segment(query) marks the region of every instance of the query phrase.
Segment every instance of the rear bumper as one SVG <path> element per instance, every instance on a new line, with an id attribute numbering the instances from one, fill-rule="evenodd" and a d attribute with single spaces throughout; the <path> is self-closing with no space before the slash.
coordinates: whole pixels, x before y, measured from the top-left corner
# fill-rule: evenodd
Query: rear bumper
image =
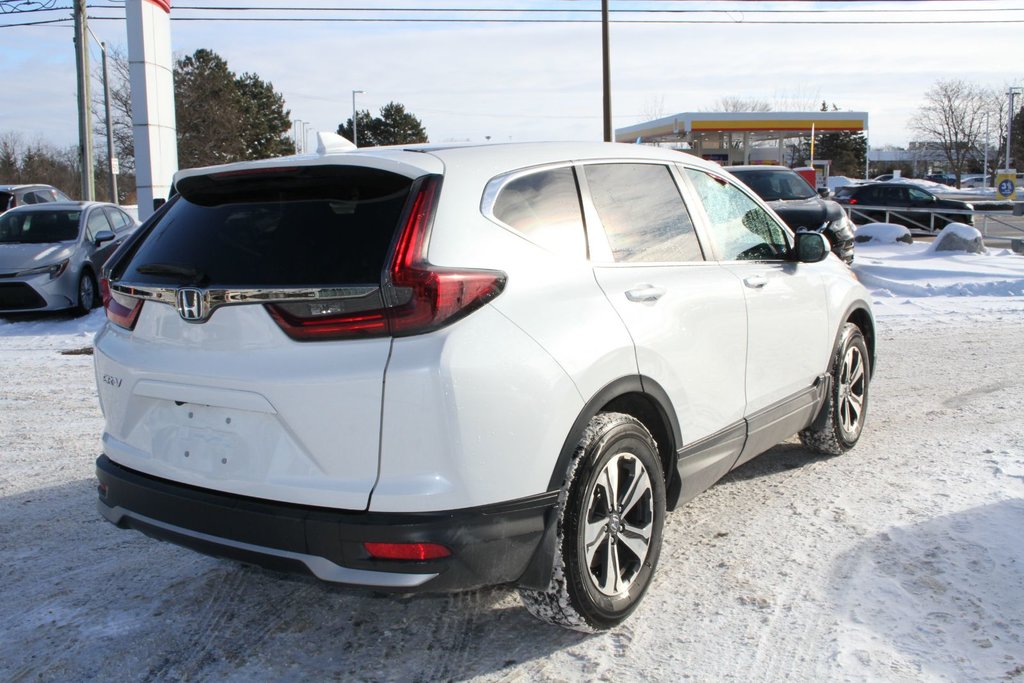
<path id="1" fill-rule="evenodd" d="M 419 513 L 386 513 L 337 510 L 254 499 L 189 486 L 157 478 L 122 467 L 103 455 L 97 461 L 100 515 L 119 527 L 136 529 L 148 535 L 214 556 L 225 557 L 277 570 L 308 574 L 330 582 L 396 592 L 443 591 L 512 583 L 541 589 L 548 584 L 555 538 L 556 491 L 504 503 L 454 511 Z M 453 552 L 450 557 L 427 561 L 396 561 L 371 558 L 363 546 L 364 542 L 405 543 L 426 542 L 443 544 Z"/>

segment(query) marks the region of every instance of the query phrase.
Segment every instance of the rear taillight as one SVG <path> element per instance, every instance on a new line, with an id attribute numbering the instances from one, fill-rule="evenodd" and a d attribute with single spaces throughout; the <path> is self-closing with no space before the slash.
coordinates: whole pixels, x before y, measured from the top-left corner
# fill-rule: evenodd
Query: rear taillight
<path id="1" fill-rule="evenodd" d="M 108 279 L 103 277 L 100 282 L 101 296 L 108 320 L 125 329 L 132 330 L 137 322 L 143 304 L 143 300 L 112 291 Z"/>
<path id="2" fill-rule="evenodd" d="M 858 203 L 858 200 L 854 198 L 852 198 L 848 200 L 847 203 L 851 205 L 854 205 Z"/>
<path id="3" fill-rule="evenodd" d="M 329 340 L 386 336 L 406 336 L 433 331 L 453 322 L 480 308 L 501 293 L 506 283 L 506 274 L 499 271 L 435 267 L 426 261 L 427 238 L 440 188 L 439 179 L 431 177 L 421 185 L 400 235 L 394 254 L 386 271 L 383 307 L 334 313 L 326 309 L 332 301 L 313 305 L 268 304 L 267 308 L 272 317 L 289 337 L 298 341 Z M 343 302 L 339 300 L 336 304 L 341 308 Z"/>

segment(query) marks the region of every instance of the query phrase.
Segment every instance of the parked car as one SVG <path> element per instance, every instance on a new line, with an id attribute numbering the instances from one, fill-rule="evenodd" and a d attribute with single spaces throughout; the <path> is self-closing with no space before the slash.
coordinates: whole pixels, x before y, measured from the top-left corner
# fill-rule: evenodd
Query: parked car
<path id="1" fill-rule="evenodd" d="M 63 192 L 49 185 L 36 184 L 8 185 L 0 184 L 0 215 L 7 210 L 18 206 L 63 201 L 72 201 Z"/>
<path id="2" fill-rule="evenodd" d="M 822 234 L 791 232 L 766 204 L 714 163 L 638 144 L 557 143 L 358 149 L 335 135 L 322 134 L 318 154 L 181 171 L 174 178 L 177 194 L 113 256 L 104 273 L 108 322 L 95 338 L 96 371 L 105 427 L 97 468 L 100 511 L 107 521 L 197 550 L 355 586 L 402 592 L 454 590 L 493 584 L 517 585 L 530 612 L 549 622 L 588 631 L 610 628 L 630 615 L 649 587 L 660 556 L 665 515 L 747 460 L 797 432 L 811 450 L 837 454 L 854 447 L 863 429 L 876 341 L 869 294 L 830 252 Z"/>
<path id="3" fill-rule="evenodd" d="M 924 179 L 929 181 L 954 187 L 956 186 L 956 175 L 951 173 L 932 173 L 924 176 Z"/>
<path id="4" fill-rule="evenodd" d="M 799 174 L 788 168 L 780 166 L 728 166 L 727 170 L 742 181 L 763 199 L 787 224 L 794 232 L 802 230 L 820 232 L 828 238 L 833 252 L 846 263 L 852 263 L 854 259 L 854 227 L 841 206 L 830 200 L 821 196 Z"/>
<path id="5" fill-rule="evenodd" d="M 58 202 L 23 206 L 9 210 L 0 216 L 0 313 L 6 313 L 72 309 L 84 314 L 99 304 L 98 276 L 102 265 L 118 244 L 134 230 L 138 223 L 127 214 L 113 204 L 80 202 Z"/>
<path id="6" fill-rule="evenodd" d="M 885 222 L 902 225 L 912 229 L 925 230 L 939 230 L 952 221 L 973 225 L 973 205 L 962 201 L 943 199 L 920 187 L 909 183 L 878 183 L 858 186 L 849 186 L 838 189 L 834 201 L 852 208 L 850 215 L 854 223 Z M 964 213 L 944 213 L 943 210 L 956 210 Z M 869 207 L 886 207 L 890 212 L 885 209 L 863 209 Z"/>

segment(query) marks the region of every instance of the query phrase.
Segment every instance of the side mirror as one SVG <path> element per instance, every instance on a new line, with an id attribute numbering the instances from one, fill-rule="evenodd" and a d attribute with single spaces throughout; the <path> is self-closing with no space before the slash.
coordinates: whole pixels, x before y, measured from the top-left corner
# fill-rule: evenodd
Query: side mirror
<path id="1" fill-rule="evenodd" d="M 826 186 L 821 188 L 817 188 L 817 193 L 820 197 L 824 199 L 828 199 L 830 195 L 830 191 Z"/>
<path id="2" fill-rule="evenodd" d="M 101 230 L 96 233 L 94 240 L 95 245 L 98 246 L 102 245 L 103 243 L 112 241 L 115 239 L 115 235 L 112 231 L 108 230 Z"/>
<path id="3" fill-rule="evenodd" d="M 823 234 L 815 232 L 800 232 L 795 234 L 795 260 L 801 263 L 815 263 L 823 261 L 828 255 L 830 251 L 830 245 L 827 238 Z"/>

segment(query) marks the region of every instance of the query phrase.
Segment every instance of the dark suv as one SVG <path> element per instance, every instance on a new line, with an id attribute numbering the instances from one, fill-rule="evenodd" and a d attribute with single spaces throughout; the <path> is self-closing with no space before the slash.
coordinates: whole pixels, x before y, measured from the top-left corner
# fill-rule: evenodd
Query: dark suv
<path id="1" fill-rule="evenodd" d="M 4 185 L 0 184 L 0 213 L 17 206 L 62 201 L 72 201 L 63 192 L 49 185 L 37 184 L 14 185 L 16 184 Z"/>
<path id="2" fill-rule="evenodd" d="M 952 222 L 956 222 L 973 225 L 973 205 L 959 200 L 942 199 L 918 186 L 908 183 L 893 182 L 846 186 L 837 190 L 836 201 L 851 207 L 851 218 L 855 223 L 882 222 L 903 225 L 911 229 L 931 231 L 939 230 Z"/>
<path id="3" fill-rule="evenodd" d="M 795 231 L 813 231 L 823 233 L 828 239 L 832 250 L 839 258 L 847 263 L 852 263 L 854 256 L 854 228 L 842 208 L 836 202 L 822 198 L 802 177 L 789 168 L 778 166 L 731 166 L 726 168 L 769 204 L 772 209 Z"/>

